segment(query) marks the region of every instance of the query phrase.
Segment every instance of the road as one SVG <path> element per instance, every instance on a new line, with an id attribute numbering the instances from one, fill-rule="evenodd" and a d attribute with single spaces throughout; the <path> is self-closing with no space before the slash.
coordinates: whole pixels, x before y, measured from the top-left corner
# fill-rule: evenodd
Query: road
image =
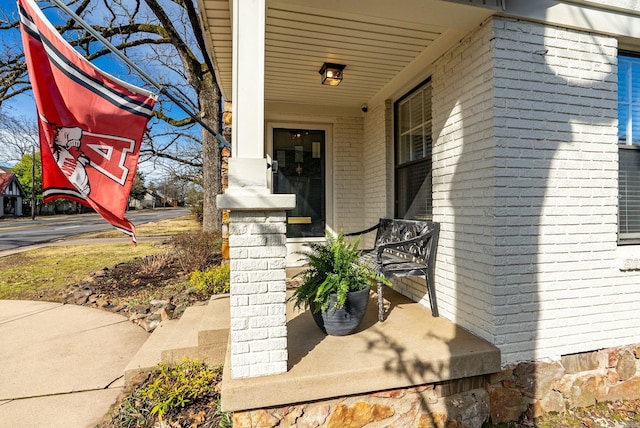
<path id="1" fill-rule="evenodd" d="M 29 219 L 5 220 L 0 221 L 0 251 L 47 242 L 89 232 L 94 232 L 113 229 L 106 221 L 96 214 L 82 214 L 78 215 L 72 215 L 40 217 L 33 221 Z M 127 212 L 126 216 L 134 225 L 138 225 L 154 221 L 182 216 L 189 214 L 189 208 L 163 208 Z"/>

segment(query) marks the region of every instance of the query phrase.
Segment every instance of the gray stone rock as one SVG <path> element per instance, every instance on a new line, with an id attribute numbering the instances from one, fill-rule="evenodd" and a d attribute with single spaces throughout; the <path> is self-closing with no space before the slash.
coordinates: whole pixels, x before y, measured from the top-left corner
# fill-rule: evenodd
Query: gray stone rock
<path id="1" fill-rule="evenodd" d="M 521 389 L 526 396 L 539 399 L 548 391 L 552 389 L 565 373 L 563 366 L 558 363 L 522 363 L 517 365 L 514 371 L 514 376 L 516 383 L 516 387 Z"/>
<path id="2" fill-rule="evenodd" d="M 620 378 L 620 380 L 624 381 L 630 379 L 635 376 L 636 372 L 636 363 L 635 358 L 632 353 L 627 351 L 623 353 L 620 357 L 616 366 L 616 370 Z"/>
<path id="3" fill-rule="evenodd" d="M 565 405 L 563 396 L 560 392 L 556 391 L 549 391 L 539 402 L 540 406 L 543 413 L 549 413 L 553 412 L 558 413 L 563 413 L 565 410 Z"/>
<path id="4" fill-rule="evenodd" d="M 146 314 L 136 313 L 135 312 L 131 314 L 129 318 L 130 321 L 135 322 L 140 319 L 144 319 L 146 316 Z"/>
<path id="5" fill-rule="evenodd" d="M 447 406 L 449 410 L 448 421 L 455 421 L 458 427 L 470 428 L 481 427 L 489 419 L 490 413 L 489 395 L 485 389 L 475 389 L 468 391 L 453 395 L 444 399 L 451 404 Z"/>
<path id="6" fill-rule="evenodd" d="M 142 313 L 146 314 L 150 312 L 151 308 L 151 306 L 147 304 L 141 304 L 133 307 L 132 310 L 133 312 Z"/>
<path id="7" fill-rule="evenodd" d="M 594 384 L 592 376 L 590 380 L 583 378 L 577 378 L 571 389 L 571 393 L 568 400 L 568 405 L 571 409 L 591 406 L 596 404 L 596 398 L 595 389 L 592 384 L 589 388 L 586 383 Z"/>
<path id="8" fill-rule="evenodd" d="M 89 296 L 93 293 L 89 288 L 83 287 L 85 288 L 78 288 L 67 295 L 65 299 L 65 303 L 69 303 L 79 305 L 84 305 L 89 300 Z"/>
<path id="9" fill-rule="evenodd" d="M 122 304 L 115 306 L 113 309 L 114 312 L 121 312 L 125 310 L 128 306 L 125 304 Z"/>
<path id="10" fill-rule="evenodd" d="M 577 373 L 583 371 L 588 371 L 597 369 L 599 364 L 598 359 L 598 351 L 582 354 L 578 354 L 566 355 L 561 357 L 561 364 L 565 369 L 567 373 Z"/>

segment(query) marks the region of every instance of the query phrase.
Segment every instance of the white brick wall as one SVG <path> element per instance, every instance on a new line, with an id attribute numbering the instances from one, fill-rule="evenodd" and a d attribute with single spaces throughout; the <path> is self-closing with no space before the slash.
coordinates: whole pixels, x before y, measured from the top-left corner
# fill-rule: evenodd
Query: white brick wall
<path id="1" fill-rule="evenodd" d="M 376 224 L 381 217 L 393 217 L 393 152 L 392 103 L 389 101 L 382 104 L 371 106 L 365 116 L 364 148 L 362 153 L 364 166 L 364 211 L 360 214 L 363 220 L 362 229 Z M 374 235 L 370 235 L 363 242 L 363 246 L 370 247 L 373 243 Z"/>
<path id="2" fill-rule="evenodd" d="M 494 32 L 496 155 L 495 245 L 496 275 L 494 325 L 496 341 L 503 351 L 505 362 L 557 357 L 562 354 L 581 352 L 617 344 L 616 335 L 628 335 L 619 328 L 611 329 L 606 336 L 596 334 L 619 309 L 611 295 L 620 274 L 616 267 L 617 191 L 617 43 L 613 38 L 530 23 L 496 19 L 493 23 Z"/>
<path id="3" fill-rule="evenodd" d="M 493 83 L 491 27 L 486 25 L 477 29 L 436 62 L 432 78 L 433 128 L 433 180 L 434 220 L 441 223 L 441 227 L 436 266 L 436 294 L 441 314 L 486 339 L 493 340 L 492 292 L 495 281 L 495 267 L 493 228 L 495 141 L 493 133 Z M 424 283 L 411 288 L 411 294 L 422 299 L 424 304 L 428 305 Z"/>
<path id="4" fill-rule="evenodd" d="M 437 270 L 438 297 L 442 313 L 466 328 L 496 343 L 503 351 L 503 364 L 542 358 L 557 358 L 561 355 L 638 342 L 640 335 L 635 308 L 640 300 L 637 272 L 622 272 L 618 269 L 616 240 L 617 202 L 617 121 L 616 42 L 613 38 L 530 23 L 498 18 L 487 22 L 439 60 L 433 73 L 434 135 L 434 219 L 442 223 Z M 410 294 L 420 298 L 421 285 L 408 288 Z"/>
<path id="5" fill-rule="evenodd" d="M 233 378 L 241 378 L 283 373 L 287 371 L 286 287 L 285 282 L 286 228 L 284 212 L 251 212 L 231 211 L 230 217 L 231 299 L 231 322 L 230 326 L 232 374 Z"/>
<path id="6" fill-rule="evenodd" d="M 363 144 L 363 119 L 359 117 L 343 117 L 337 119 L 334 125 L 334 180 L 333 184 L 334 218 L 334 224 L 330 225 L 335 232 L 343 231 L 346 233 L 363 229 L 362 214 L 364 209 L 363 180 L 363 160 L 362 156 Z"/>

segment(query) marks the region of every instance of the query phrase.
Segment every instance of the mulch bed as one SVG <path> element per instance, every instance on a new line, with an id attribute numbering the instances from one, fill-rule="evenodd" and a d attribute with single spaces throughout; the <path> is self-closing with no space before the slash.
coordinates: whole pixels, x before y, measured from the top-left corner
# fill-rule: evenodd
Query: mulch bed
<path id="1" fill-rule="evenodd" d="M 180 261 L 175 257 L 166 254 L 159 263 L 156 256 L 149 256 L 118 264 L 112 267 L 106 267 L 94 273 L 84 280 L 68 289 L 62 300 L 66 303 L 102 309 L 124 315 L 150 333 L 162 320 L 179 318 L 187 307 L 199 302 L 206 302 L 211 297 L 188 286 L 189 276 L 182 268 Z"/>

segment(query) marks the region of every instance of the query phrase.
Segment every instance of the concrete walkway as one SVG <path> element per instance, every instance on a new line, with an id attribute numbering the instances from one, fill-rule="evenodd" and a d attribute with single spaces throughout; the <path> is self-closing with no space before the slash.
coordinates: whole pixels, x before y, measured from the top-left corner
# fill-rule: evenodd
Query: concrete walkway
<path id="1" fill-rule="evenodd" d="M 147 333 L 120 315 L 79 306 L 45 302 L 17 301 L 0 300 L 0 427 L 32 427 L 95 427 L 118 397 L 124 386 L 123 374 L 124 368 L 148 337 Z"/>

